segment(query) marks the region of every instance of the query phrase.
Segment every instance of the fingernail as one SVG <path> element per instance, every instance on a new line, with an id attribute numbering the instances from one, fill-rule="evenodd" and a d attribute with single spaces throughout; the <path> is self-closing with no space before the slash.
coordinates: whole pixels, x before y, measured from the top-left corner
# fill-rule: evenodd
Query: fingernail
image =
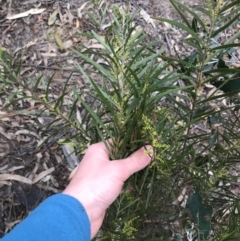
<path id="1" fill-rule="evenodd" d="M 152 146 L 150 145 L 146 145 L 145 148 L 145 154 L 150 156 L 152 159 L 153 154 L 154 156 L 154 151 Z"/>

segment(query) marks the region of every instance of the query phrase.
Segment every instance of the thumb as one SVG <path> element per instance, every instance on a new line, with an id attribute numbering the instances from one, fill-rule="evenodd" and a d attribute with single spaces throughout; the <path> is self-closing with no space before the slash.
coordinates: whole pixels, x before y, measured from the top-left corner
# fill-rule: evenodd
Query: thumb
<path id="1" fill-rule="evenodd" d="M 126 176 L 124 178 L 125 180 L 129 178 L 132 174 L 141 170 L 147 166 L 150 163 L 152 154 L 153 152 L 152 146 L 148 145 L 148 146 L 143 147 L 138 150 L 128 157 L 120 161 L 121 165 L 124 167 L 125 171 L 126 172 L 124 172 Z"/>

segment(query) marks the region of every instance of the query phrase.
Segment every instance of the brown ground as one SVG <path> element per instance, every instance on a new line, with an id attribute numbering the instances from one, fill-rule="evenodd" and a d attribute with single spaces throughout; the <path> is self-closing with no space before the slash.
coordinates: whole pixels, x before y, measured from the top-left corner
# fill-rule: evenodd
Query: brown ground
<path id="1" fill-rule="evenodd" d="M 81 6 L 87 1 L 77 0 L 66 1 L 42 0 L 24 0 L 20 1 L 6 0 L 0 0 L 0 46 L 11 54 L 16 65 L 22 56 L 23 62 L 22 76 L 34 79 L 42 75 L 47 79 L 54 73 L 52 94 L 58 94 L 60 88 L 74 68 L 78 60 L 68 47 L 76 47 L 80 44 L 88 44 L 88 40 L 81 37 L 78 33 L 87 32 L 92 28 L 82 9 L 82 18 L 79 13 Z M 38 124 L 41 119 L 35 119 L 30 115 L 20 115 L 3 108 L 5 103 L 6 97 L 10 94 L 8 89 L 0 90 L 0 237 L 8 231 L 42 200 L 51 194 L 61 192 L 68 182 L 68 177 L 71 169 L 61 149 L 57 143 L 51 140 L 41 148 L 37 148 L 40 142 L 51 134 L 43 131 Z M 140 15 L 137 23 L 144 26 L 146 32 L 151 39 L 161 40 L 166 50 L 166 54 L 173 55 L 172 44 L 178 44 L 179 52 L 185 52 L 184 47 L 180 44 L 183 34 L 176 29 L 172 29 L 161 23 L 156 23 L 156 28 L 145 22 Z M 169 2 L 165 0 L 115 1 L 111 0 L 112 4 L 119 5 L 129 1 L 134 9 L 142 8 L 150 15 L 179 19 L 171 7 Z M 32 15 L 7 21 L 6 17 L 37 8 L 46 8 L 43 13 Z M 16 104 L 18 108 L 27 111 L 38 109 L 36 105 L 25 102 Z M 49 17 L 58 7 L 60 13 L 52 25 L 48 25 Z M 202 4 L 201 0 L 195 1 L 181 0 L 192 8 Z M 61 51 L 60 47 L 56 42 L 55 32 L 60 37 L 65 47 L 65 51 Z M 71 81 L 81 83 L 80 75 L 75 72 Z M 47 116 L 42 119 L 47 123 Z M 67 133 L 59 133 L 59 137 Z"/>

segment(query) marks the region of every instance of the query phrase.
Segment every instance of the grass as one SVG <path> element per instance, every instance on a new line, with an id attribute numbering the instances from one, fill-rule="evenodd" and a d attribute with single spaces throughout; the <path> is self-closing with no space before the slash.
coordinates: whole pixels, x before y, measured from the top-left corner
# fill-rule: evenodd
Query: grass
<path id="1" fill-rule="evenodd" d="M 91 86 L 89 91 L 80 91 L 78 86 L 71 86 L 67 80 L 58 99 L 53 99 L 50 94 L 51 90 L 51 79 L 45 82 L 42 77 L 34 81 L 21 78 L 21 63 L 16 70 L 9 54 L 0 50 L 2 72 L 0 79 L 0 84 L 4 89 L 21 88 L 23 89 L 9 95 L 5 105 L 6 110 L 20 100 L 32 100 L 43 105 L 44 109 L 39 113 L 30 113 L 40 117 L 44 112 L 56 118 L 44 128 L 53 131 L 55 140 L 58 132 L 71 133 L 64 141 L 72 143 L 77 154 L 81 155 L 89 144 L 106 140 L 111 137 L 113 143 L 110 155 L 112 159 L 124 158 L 142 146 L 149 143 L 154 147 L 156 155 L 150 166 L 129 179 L 125 185 L 123 193 L 109 209 L 104 223 L 98 236 L 104 240 L 239 240 L 239 196 L 233 193 L 234 185 L 238 183 L 239 139 L 239 104 L 238 97 L 240 88 L 239 75 L 239 68 L 230 67 L 228 58 L 239 44 L 235 42 L 239 34 L 216 46 L 220 34 L 237 22 L 239 10 L 239 1 L 226 2 L 206 0 L 206 6 L 197 8 L 194 12 L 175 0 L 170 0 L 173 6 L 182 18 L 182 22 L 156 17 L 156 21 L 166 22 L 186 32 L 189 37 L 182 41 L 194 50 L 184 56 L 168 57 L 164 55 L 164 50 L 159 48 L 160 42 L 149 42 L 145 33 L 134 26 L 134 20 L 138 13 L 132 13 L 128 7 L 124 10 L 116 7 L 112 9 L 112 24 L 107 28 L 103 37 L 96 32 L 86 33 L 85 36 L 95 40 L 102 46 L 99 50 L 80 46 L 72 51 L 83 60 L 78 68 L 87 83 Z M 92 24 L 98 29 L 103 25 L 106 14 L 106 5 L 100 1 L 94 1 L 98 14 L 87 13 Z M 72 105 L 63 111 L 64 99 L 71 94 L 72 98 Z M 184 11 L 192 16 L 191 23 L 185 16 Z M 78 105 L 84 107 L 79 119 Z M 38 91 L 40 85 L 45 87 L 41 96 Z M 57 124 L 60 120 L 62 124 L 60 128 Z"/>

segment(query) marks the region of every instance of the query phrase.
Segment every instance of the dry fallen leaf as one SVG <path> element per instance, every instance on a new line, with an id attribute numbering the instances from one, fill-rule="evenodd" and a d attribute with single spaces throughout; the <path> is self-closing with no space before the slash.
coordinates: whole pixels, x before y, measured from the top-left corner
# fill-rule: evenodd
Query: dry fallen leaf
<path id="1" fill-rule="evenodd" d="M 156 28 L 155 24 L 153 20 L 150 16 L 145 10 L 141 9 L 140 13 L 145 21 L 148 23 L 152 23 L 150 24 L 154 27 L 152 28 Z"/>
<path id="2" fill-rule="evenodd" d="M 70 174 L 68 178 L 68 180 L 71 180 L 75 174 L 77 170 L 78 167 L 74 168 L 74 169 Z"/>
<path id="3" fill-rule="evenodd" d="M 23 166 L 16 166 L 9 168 L 9 166 L 7 170 L 4 170 L 8 172 L 13 172 L 17 170 L 19 170 L 25 168 L 25 166 L 21 165 Z"/>
<path id="4" fill-rule="evenodd" d="M 51 168 L 50 168 L 42 172 L 36 176 L 32 182 L 33 184 L 44 178 L 46 176 L 50 174 L 55 171 L 55 168 L 53 167 Z"/>
<path id="5" fill-rule="evenodd" d="M 2 135 L 9 140 L 12 140 L 14 136 L 14 134 L 12 133 L 6 133 L 4 129 L 5 128 L 0 127 L 0 134 Z"/>
<path id="6" fill-rule="evenodd" d="M 240 67 L 240 63 L 234 62 L 236 63 L 230 63 L 231 68 L 232 67 L 236 67 L 239 68 Z"/>
<path id="7" fill-rule="evenodd" d="M 8 232 L 8 231 L 13 229 L 14 226 L 16 226 L 16 224 L 17 224 L 22 221 L 19 219 L 18 220 L 11 222 L 7 222 L 6 225 L 6 232 Z"/>
<path id="8" fill-rule="evenodd" d="M 184 39 L 188 39 L 192 38 L 192 35 L 190 34 Z"/>
<path id="9" fill-rule="evenodd" d="M 57 8 L 50 16 L 48 20 L 48 25 L 50 25 L 48 26 L 53 25 L 57 18 L 57 16 L 59 13 L 59 8 Z"/>
<path id="10" fill-rule="evenodd" d="M 93 48 L 100 49 L 105 49 L 105 48 L 102 44 L 98 43 L 100 42 L 94 39 L 90 39 L 87 44 L 86 44 L 88 48 L 92 48 L 95 49 Z M 104 37 L 100 37 L 103 39 L 104 39 Z"/>
<path id="11" fill-rule="evenodd" d="M 10 120 L 9 115 L 9 113 L 1 111 L 0 112 L 0 117 L 1 121 L 9 121 Z"/>
<path id="12" fill-rule="evenodd" d="M 81 7 L 77 9 L 77 13 L 79 18 L 81 19 L 82 17 L 82 11 L 85 7 L 88 2 L 85 2 Z"/>
<path id="13" fill-rule="evenodd" d="M 32 184 L 32 181 L 29 179 L 25 177 L 19 175 L 7 174 L 0 174 L 0 181 L 14 180 L 17 181 L 29 184 Z"/>
<path id="14" fill-rule="evenodd" d="M 92 44 L 88 46 L 88 48 L 97 49 L 105 49 L 103 45 L 101 44 Z"/>
<path id="15" fill-rule="evenodd" d="M 68 48 L 72 47 L 73 43 L 73 41 L 72 40 L 68 40 L 64 42 L 63 45 L 64 49 L 68 49 Z"/>
<path id="16" fill-rule="evenodd" d="M 76 21 L 76 28 L 77 30 L 80 26 L 80 22 L 78 18 Z"/>
<path id="17" fill-rule="evenodd" d="M 58 45 L 61 50 L 64 50 L 64 45 L 60 37 L 56 31 L 54 35 L 55 41 L 56 41 Z"/>
<path id="18" fill-rule="evenodd" d="M 104 30 L 109 27 L 114 23 L 114 20 L 112 20 L 112 21 L 108 23 L 101 26 L 101 29 Z"/>
<path id="19" fill-rule="evenodd" d="M 70 143 L 65 143 L 62 147 L 63 153 L 66 158 L 68 163 L 71 169 L 72 167 L 72 169 L 79 164 L 77 163 L 79 162 L 74 150 L 74 149 Z"/>
<path id="20" fill-rule="evenodd" d="M 73 23 L 74 16 L 73 15 L 70 11 L 71 10 L 67 10 L 65 11 L 67 16 L 68 22 L 71 26 Z"/>
<path id="21" fill-rule="evenodd" d="M 45 11 L 47 9 L 43 8 L 40 8 L 42 9 L 31 9 L 28 11 L 14 15 L 6 17 L 6 19 L 11 20 L 21 18 L 26 17 L 30 15 L 32 15 L 39 14 Z"/>
<path id="22" fill-rule="evenodd" d="M 165 22 L 163 23 L 167 28 L 172 29 L 172 25 L 169 23 Z"/>

